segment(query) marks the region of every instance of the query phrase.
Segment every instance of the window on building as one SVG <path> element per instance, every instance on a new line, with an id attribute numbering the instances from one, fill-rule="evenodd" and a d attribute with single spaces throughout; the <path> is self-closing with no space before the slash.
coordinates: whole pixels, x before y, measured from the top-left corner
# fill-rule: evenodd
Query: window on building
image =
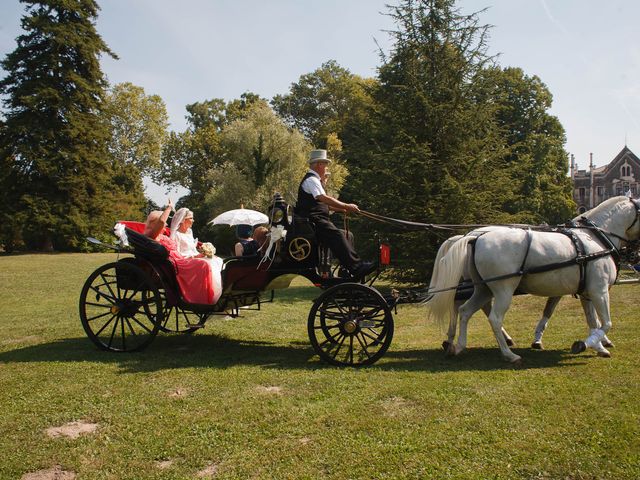
<path id="1" fill-rule="evenodd" d="M 584 187 L 580 187 L 579 190 L 579 197 L 582 199 L 584 199 L 585 195 L 585 189 Z"/>
<path id="2" fill-rule="evenodd" d="M 604 188 L 603 186 L 599 186 L 596 188 L 596 192 L 599 197 L 602 197 L 604 194 Z"/>

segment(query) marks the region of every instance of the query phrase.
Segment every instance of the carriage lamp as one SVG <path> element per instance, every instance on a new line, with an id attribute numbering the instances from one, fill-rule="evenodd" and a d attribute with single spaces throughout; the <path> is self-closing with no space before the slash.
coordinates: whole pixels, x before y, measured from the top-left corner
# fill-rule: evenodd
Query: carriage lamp
<path id="1" fill-rule="evenodd" d="M 292 212 L 291 208 L 284 200 L 281 194 L 278 192 L 274 194 L 273 201 L 269 208 L 269 214 L 271 222 L 271 225 L 282 225 L 286 227 L 292 223 Z"/>
<path id="2" fill-rule="evenodd" d="M 391 248 L 389 244 L 385 243 L 380 243 L 380 247 L 379 245 L 380 251 L 379 253 L 380 257 L 380 265 L 388 266 L 390 263 L 390 252 Z"/>

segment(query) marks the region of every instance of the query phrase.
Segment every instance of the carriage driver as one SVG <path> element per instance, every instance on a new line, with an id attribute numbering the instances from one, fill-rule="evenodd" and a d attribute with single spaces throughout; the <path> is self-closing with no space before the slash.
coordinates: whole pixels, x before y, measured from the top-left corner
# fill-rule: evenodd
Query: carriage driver
<path id="1" fill-rule="evenodd" d="M 310 168 L 299 186 L 297 202 L 295 209 L 295 214 L 309 219 L 314 226 L 319 240 L 326 245 L 339 260 L 342 266 L 346 268 L 354 279 L 360 279 L 375 270 L 376 266 L 371 262 L 362 261 L 345 236 L 344 232 L 338 229 L 329 218 L 329 210 L 348 212 L 360 212 L 358 205 L 344 203 L 326 193 L 321 180 L 327 177 L 327 167 L 331 160 L 327 158 L 327 151 L 320 149 L 311 151 L 308 163 Z"/>

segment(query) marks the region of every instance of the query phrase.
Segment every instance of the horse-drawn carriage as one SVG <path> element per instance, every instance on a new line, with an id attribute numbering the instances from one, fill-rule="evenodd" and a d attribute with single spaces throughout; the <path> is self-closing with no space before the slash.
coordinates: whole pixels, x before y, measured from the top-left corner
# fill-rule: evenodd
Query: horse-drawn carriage
<path id="1" fill-rule="evenodd" d="M 138 351 L 149 345 L 159 331 L 189 333 L 203 326 L 206 321 L 215 316 L 238 316 L 241 308 L 260 309 L 263 303 L 273 302 L 275 290 L 287 288 L 295 276 L 303 276 L 323 290 L 311 307 L 308 318 L 308 335 L 313 348 L 322 359 L 334 365 L 366 365 L 374 363 L 384 355 L 392 340 L 394 328 L 392 310 L 395 301 L 393 297 L 386 298 L 373 286 L 380 269 L 366 282 L 343 278 L 332 265 L 328 249 L 317 241 L 313 226 L 305 218 L 294 218 L 292 208 L 277 194 L 269 210 L 271 227 L 286 234 L 267 256 L 231 257 L 224 260 L 222 275 L 223 293 L 215 304 L 194 304 L 185 302 L 176 278 L 176 268 L 163 246 L 141 234 L 130 221 L 125 228 L 129 246 L 109 246 L 125 256 L 98 268 L 88 277 L 81 291 L 79 306 L 81 322 L 89 338 L 100 348 L 116 352 Z M 381 259 L 379 266 L 388 265 L 388 246 L 380 245 Z"/>
<path id="2" fill-rule="evenodd" d="M 273 301 L 275 290 L 288 287 L 295 276 L 303 276 L 324 290 L 312 305 L 308 318 L 308 333 L 312 346 L 322 359 L 334 365 L 369 365 L 381 358 L 391 343 L 394 327 L 391 309 L 399 302 L 426 301 L 436 317 L 450 316 L 448 338 L 442 346 L 455 355 L 465 349 L 467 322 L 473 313 L 482 308 L 488 316 L 504 358 L 516 364 L 521 359 L 508 348 L 510 338 L 501 326 L 513 294 L 524 293 L 550 297 L 538 326 L 537 341 L 561 295 L 580 295 L 590 332 L 584 341 L 575 342 L 572 350 L 575 354 L 589 347 L 608 357 L 606 334 L 611 326 L 608 288 L 619 279 L 620 257 L 626 257 L 626 263 L 637 263 L 640 246 L 640 201 L 623 197 L 613 197 L 564 226 L 495 226 L 473 231 L 446 248 L 452 250 L 436 261 L 430 288 L 416 297 L 383 296 L 372 286 L 380 270 L 366 283 L 342 278 L 332 267 L 329 253 L 316 239 L 313 227 L 304 219 L 294 218 L 290 207 L 277 196 L 270 209 L 271 228 L 287 232 L 268 258 L 234 257 L 225 260 L 223 272 L 223 294 L 215 305 L 190 304 L 184 301 L 176 281 L 176 273 L 162 246 L 131 230 L 127 230 L 132 249 L 117 248 L 120 252 L 134 254 L 96 269 L 85 282 L 80 299 L 80 316 L 88 337 L 100 347 L 112 351 L 134 351 L 146 347 L 160 330 L 170 332 L 191 332 L 214 315 L 237 316 L 242 307 L 260 308 L 261 303 Z M 431 228 L 435 225 L 392 219 L 362 212 L 370 218 L 392 220 L 408 226 Z M 455 301 L 468 300 L 461 307 L 459 341 L 454 345 L 457 316 Z M 388 263 L 388 247 L 380 245 L 380 265 Z"/>

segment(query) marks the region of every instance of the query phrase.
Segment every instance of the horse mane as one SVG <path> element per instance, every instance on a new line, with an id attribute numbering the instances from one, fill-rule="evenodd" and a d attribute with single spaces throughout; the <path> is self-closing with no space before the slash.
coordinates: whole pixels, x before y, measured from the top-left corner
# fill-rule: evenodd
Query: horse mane
<path id="1" fill-rule="evenodd" d="M 628 197 L 624 196 L 617 196 L 609 198 L 592 209 L 577 217 L 576 220 L 582 217 L 586 217 L 598 225 L 603 225 L 609 222 L 610 219 L 624 212 L 628 207 L 630 203 Z"/>

